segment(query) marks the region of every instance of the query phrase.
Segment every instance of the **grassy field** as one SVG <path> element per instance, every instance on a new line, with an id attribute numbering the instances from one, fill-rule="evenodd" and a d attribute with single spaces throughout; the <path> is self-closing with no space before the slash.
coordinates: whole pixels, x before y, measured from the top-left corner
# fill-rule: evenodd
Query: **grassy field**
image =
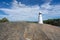
<path id="1" fill-rule="evenodd" d="M 0 23 L 0 40 L 60 40 L 60 27 L 58 27 L 46 24 L 40 24 L 36 23 L 22 22 L 7 22 L 3 23 Z"/>

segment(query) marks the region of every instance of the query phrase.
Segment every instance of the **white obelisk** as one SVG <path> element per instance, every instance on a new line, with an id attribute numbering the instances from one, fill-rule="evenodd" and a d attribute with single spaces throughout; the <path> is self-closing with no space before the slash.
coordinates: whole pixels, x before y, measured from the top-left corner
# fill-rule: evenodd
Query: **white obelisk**
<path id="1" fill-rule="evenodd" d="M 42 13 L 39 12 L 38 18 L 38 22 L 39 24 L 43 24 Z"/>

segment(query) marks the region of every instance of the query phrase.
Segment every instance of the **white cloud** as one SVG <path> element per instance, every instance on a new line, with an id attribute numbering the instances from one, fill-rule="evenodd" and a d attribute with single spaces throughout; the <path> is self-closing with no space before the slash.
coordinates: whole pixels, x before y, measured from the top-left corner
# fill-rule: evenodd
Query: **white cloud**
<path id="1" fill-rule="evenodd" d="M 11 9 L 1 8 L 0 9 L 1 10 L 3 10 L 6 14 L 9 14 L 9 17 L 8 15 L 6 17 L 10 19 L 11 20 L 15 20 L 13 21 L 20 20 L 28 20 L 33 21 L 38 20 L 37 16 L 38 18 L 38 13 L 40 12 L 44 14 L 51 14 L 49 15 L 54 14 L 52 15 L 56 14 L 60 14 L 60 10 L 59 12 L 60 8 L 60 5 L 50 5 L 50 2 L 46 3 L 44 3 L 44 4 L 40 6 L 36 5 L 32 6 L 28 6 L 24 4 L 23 5 L 20 1 L 19 3 L 15 0 L 14 1 L 13 3 L 12 1 L 12 5 Z"/>

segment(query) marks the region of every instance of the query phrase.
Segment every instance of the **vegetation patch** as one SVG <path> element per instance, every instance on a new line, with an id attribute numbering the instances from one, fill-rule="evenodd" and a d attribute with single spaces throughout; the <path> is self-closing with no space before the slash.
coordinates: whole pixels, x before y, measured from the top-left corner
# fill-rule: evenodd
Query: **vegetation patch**
<path id="1" fill-rule="evenodd" d="M 44 20 L 45 25 L 46 24 L 49 24 L 57 26 L 60 26 L 60 19 L 47 19 L 49 20 Z"/>

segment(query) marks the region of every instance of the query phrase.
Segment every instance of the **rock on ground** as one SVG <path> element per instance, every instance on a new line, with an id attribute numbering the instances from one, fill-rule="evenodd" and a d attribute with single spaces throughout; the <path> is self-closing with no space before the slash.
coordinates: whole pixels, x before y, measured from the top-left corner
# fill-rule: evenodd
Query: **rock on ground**
<path id="1" fill-rule="evenodd" d="M 0 40 L 60 40 L 60 28 L 58 27 L 46 24 L 40 24 L 34 23 L 20 22 L 13 22 L 9 23 L 0 23 Z"/>

